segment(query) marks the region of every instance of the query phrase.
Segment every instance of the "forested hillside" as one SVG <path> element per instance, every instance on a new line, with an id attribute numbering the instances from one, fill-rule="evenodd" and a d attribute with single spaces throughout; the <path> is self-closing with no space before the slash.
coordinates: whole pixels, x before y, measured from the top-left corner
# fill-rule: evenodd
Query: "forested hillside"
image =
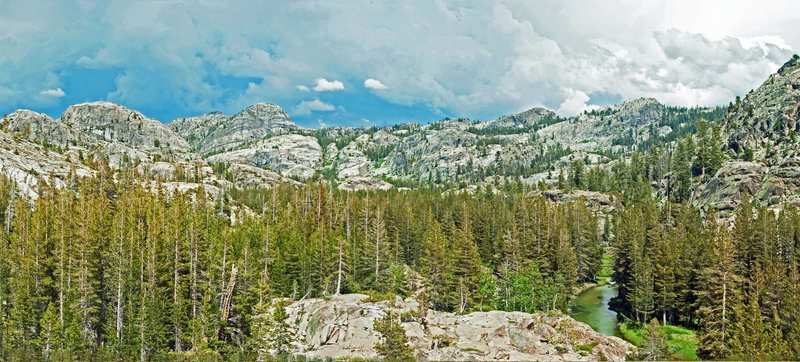
<path id="1" fill-rule="evenodd" d="M 13 184 L 4 178 L 0 208 L 4 216 L 0 249 L 0 341 L 3 351 L 95 351 L 124 355 L 187 351 L 195 353 L 240 353 L 260 344 L 253 318 L 276 297 L 306 298 L 353 292 L 381 295 L 404 294 L 419 287 L 409 273 L 419 273 L 426 281 L 426 299 L 433 309 L 462 313 L 483 309 L 532 311 L 566 310 L 574 287 L 594 280 L 607 247 L 616 255 L 615 274 L 623 316 L 641 322 L 656 319 L 702 329 L 701 357 L 716 358 L 755 355 L 791 358 L 800 352 L 800 306 L 797 301 L 800 216 L 792 205 L 778 215 L 762 207 L 753 212 L 745 199 L 731 232 L 717 224 L 712 214 L 704 219 L 686 202 L 657 206 L 642 182 L 623 189 L 627 201 L 607 215 L 588 209 L 582 201 L 555 204 L 524 189 L 443 195 L 434 189 L 346 193 L 321 183 L 234 192 L 214 203 L 201 189 L 184 193 L 144 189 L 131 171 L 123 171 L 113 183 L 110 170 L 101 164 L 99 177 L 76 179 L 60 190 L 41 184 L 40 197 L 31 205 L 15 194 Z"/>
<path id="2" fill-rule="evenodd" d="M 58 121 L 37 112 L 18 110 L 0 121 L 0 359 L 57 358 L 117 358 L 197 355 L 230 356 L 265 350 L 265 315 L 276 310 L 278 297 L 295 301 L 361 292 L 374 302 L 413 295 L 423 307 L 461 315 L 476 311 L 569 312 L 574 294 L 610 275 L 619 296 L 610 302 L 622 322 L 638 329 L 659 324 L 685 327 L 699 334 L 697 357 L 712 359 L 737 358 L 800 359 L 800 159 L 796 134 L 800 129 L 800 66 L 797 55 L 761 86 L 725 108 L 673 108 L 651 99 L 639 99 L 564 119 L 541 107 L 488 122 L 448 119 L 426 125 L 407 123 L 391 127 L 308 129 L 296 126 L 279 107 L 261 102 L 233 116 L 216 113 L 178 120 L 168 126 L 119 105 L 99 101 L 71 106 Z M 656 348 L 660 340 L 651 333 L 638 358 L 669 358 L 673 351 Z"/>
<path id="3" fill-rule="evenodd" d="M 427 278 L 429 303 L 438 310 L 465 312 L 481 308 L 534 311 L 566 308 L 572 286 L 594 278 L 604 245 L 594 214 L 581 203 L 553 205 L 540 198 L 528 198 L 520 193 L 441 196 L 435 191 L 348 193 L 332 190 L 320 183 L 297 188 L 287 184 L 269 191 L 255 191 L 245 197 L 257 213 L 244 212 L 234 197 L 227 203 L 212 203 L 201 190 L 187 194 L 146 191 L 127 172 L 117 184 L 104 177 L 80 179 L 63 189 L 44 188 L 33 206 L 13 195 L 12 186 L 4 181 L 2 213 L 16 216 L 3 226 L 0 297 L 0 335 L 3 349 L 103 351 L 126 354 L 172 351 L 244 351 L 258 339 L 253 335 L 251 318 L 275 297 L 303 298 L 360 291 L 376 295 L 404 293 L 416 287 L 406 277 L 406 265 Z M 542 287 L 531 291 L 519 278 L 527 278 Z"/>

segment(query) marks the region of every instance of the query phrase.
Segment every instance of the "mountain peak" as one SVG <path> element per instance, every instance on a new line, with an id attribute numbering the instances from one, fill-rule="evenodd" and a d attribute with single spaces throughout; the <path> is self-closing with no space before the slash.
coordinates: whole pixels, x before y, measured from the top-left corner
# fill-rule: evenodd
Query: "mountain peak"
<path id="1" fill-rule="evenodd" d="M 654 98 L 638 98 L 621 104 L 614 107 L 614 110 L 617 111 L 619 119 L 624 122 L 634 122 L 638 125 L 649 123 L 657 120 L 661 118 L 665 111 L 665 106 Z"/>
<path id="2" fill-rule="evenodd" d="M 519 113 L 508 115 L 491 122 L 487 127 L 494 128 L 499 128 L 520 127 L 531 126 L 544 120 L 557 118 L 557 115 L 552 110 L 542 107 L 535 107 Z"/>
<path id="3" fill-rule="evenodd" d="M 139 112 L 118 104 L 105 101 L 97 101 L 72 105 L 67 108 L 62 115 L 61 120 L 69 124 L 89 123 L 100 124 L 112 122 L 116 122 L 134 119 L 141 119 L 148 118 Z"/>
<path id="4" fill-rule="evenodd" d="M 778 71 L 779 74 L 784 75 L 790 72 L 790 71 L 794 71 L 800 64 L 800 57 L 796 53 L 790 60 L 785 63 L 784 64 Z"/>
<path id="5" fill-rule="evenodd" d="M 286 112 L 281 107 L 270 103 L 262 102 L 251 105 L 233 116 L 229 116 L 218 112 L 209 113 L 199 116 L 177 119 L 170 123 L 169 127 L 191 143 L 195 149 L 202 153 L 217 152 L 233 149 L 247 143 L 257 141 L 269 135 L 284 134 L 301 128 L 294 123 Z"/>
<path id="6" fill-rule="evenodd" d="M 274 104 L 264 102 L 260 103 L 257 103 L 246 108 L 231 118 L 230 123 L 234 123 L 246 119 L 257 119 L 265 123 L 276 124 L 280 124 L 288 126 L 296 126 L 287 113 L 280 107 Z"/>

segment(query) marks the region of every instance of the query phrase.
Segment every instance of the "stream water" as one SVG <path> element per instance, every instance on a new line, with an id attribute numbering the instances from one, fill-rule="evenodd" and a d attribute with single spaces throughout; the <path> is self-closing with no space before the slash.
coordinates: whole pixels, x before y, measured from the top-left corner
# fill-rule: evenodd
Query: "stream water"
<path id="1" fill-rule="evenodd" d="M 574 301 L 570 316 L 576 320 L 587 324 L 596 331 L 605 335 L 620 336 L 617 321 L 617 313 L 609 309 L 609 301 L 613 298 L 617 296 L 617 292 L 610 283 L 602 286 L 597 286 L 586 290 L 577 295 Z"/>

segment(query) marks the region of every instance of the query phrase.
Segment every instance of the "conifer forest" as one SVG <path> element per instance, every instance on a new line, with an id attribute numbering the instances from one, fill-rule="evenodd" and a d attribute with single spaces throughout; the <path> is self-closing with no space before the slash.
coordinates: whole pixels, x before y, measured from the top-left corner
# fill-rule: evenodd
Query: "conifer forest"
<path id="1" fill-rule="evenodd" d="M 800 212 L 790 204 L 779 214 L 743 199 L 730 228 L 711 214 L 703 215 L 676 194 L 660 205 L 652 198 L 648 178 L 659 170 L 645 161 L 652 154 L 634 157 L 600 179 L 604 188 L 621 190 L 614 212 L 591 211 L 582 201 L 553 203 L 521 183 L 508 183 L 500 190 L 479 189 L 473 193 L 443 193 L 437 189 L 343 192 L 322 181 L 263 189 L 232 190 L 214 200 L 201 188 L 186 192 L 165 192 L 158 182 L 143 183 L 133 171 L 121 171 L 115 177 L 104 161 L 95 165 L 102 173 L 94 178 L 73 177 L 63 189 L 40 184 L 40 197 L 31 203 L 16 195 L 14 183 L 3 177 L 0 195 L 0 349 L 7 358 L 20 351 L 91 353 L 130 356 L 175 352 L 234 354 L 254 349 L 264 322 L 258 317 L 275 297 L 298 299 L 359 292 L 374 296 L 403 295 L 416 287 L 408 269 L 427 280 L 427 302 L 432 309 L 461 314 L 479 310 L 535 311 L 567 310 L 575 287 L 594 281 L 605 255 L 613 255 L 613 278 L 620 294 L 613 302 L 623 318 L 644 326 L 653 319 L 702 331 L 697 356 L 713 359 L 752 355 L 792 358 L 800 353 L 800 305 L 797 296 L 800 279 Z M 581 170 L 574 170 L 563 187 L 581 187 Z"/>
<path id="2" fill-rule="evenodd" d="M 800 1 L 719 2 L 450 0 L 424 1 L 327 0 L 261 1 L 0 0 L 0 341 L 0 361 L 569 361 L 800 360 L 800 54 Z"/>

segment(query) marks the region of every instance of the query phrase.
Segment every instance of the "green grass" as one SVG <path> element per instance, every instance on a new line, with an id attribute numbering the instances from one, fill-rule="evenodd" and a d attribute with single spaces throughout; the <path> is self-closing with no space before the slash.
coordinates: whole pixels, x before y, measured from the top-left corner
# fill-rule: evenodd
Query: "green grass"
<path id="1" fill-rule="evenodd" d="M 614 259 L 613 255 L 608 252 L 603 254 L 602 260 L 602 264 L 601 269 L 597 275 L 598 278 L 604 278 L 611 277 L 613 273 Z"/>
<path id="2" fill-rule="evenodd" d="M 668 337 L 668 343 L 672 351 L 674 360 L 698 360 L 697 355 L 698 337 L 695 331 L 684 327 L 672 325 L 659 327 Z M 619 325 L 620 333 L 624 339 L 635 345 L 639 346 L 642 341 L 642 337 L 644 329 L 631 326 L 629 322 L 624 322 Z"/>

